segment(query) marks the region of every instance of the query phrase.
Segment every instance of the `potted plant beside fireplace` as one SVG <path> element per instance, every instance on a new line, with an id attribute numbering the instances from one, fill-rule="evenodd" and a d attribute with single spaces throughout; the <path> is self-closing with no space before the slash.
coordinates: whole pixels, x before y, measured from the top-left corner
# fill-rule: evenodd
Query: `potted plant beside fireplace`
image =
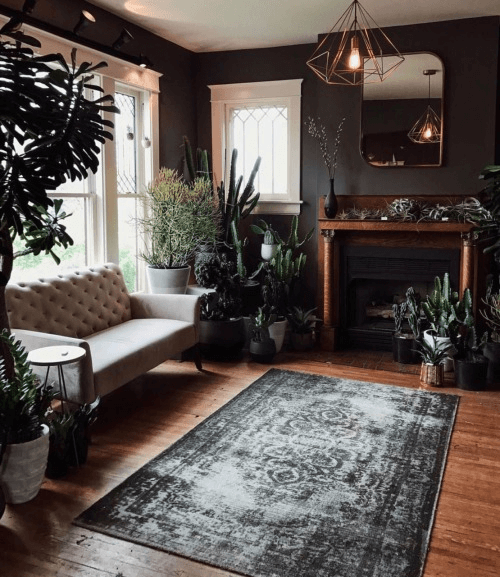
<path id="1" fill-rule="evenodd" d="M 486 297 L 483 301 L 485 308 L 480 311 L 490 331 L 490 341 L 485 344 L 484 351 L 484 355 L 489 359 L 488 374 L 488 381 L 493 382 L 500 382 L 500 293 L 493 293 L 489 291 Z"/>
<path id="2" fill-rule="evenodd" d="M 438 387 L 444 385 L 444 361 L 448 353 L 448 343 L 439 340 L 433 334 L 429 340 L 424 340 L 419 343 L 419 351 L 422 361 L 420 377 L 420 381 L 427 385 Z"/>
<path id="3" fill-rule="evenodd" d="M 421 337 L 421 306 L 413 287 L 409 287 L 406 293 L 406 299 L 401 303 L 393 305 L 393 313 L 395 324 L 395 331 L 393 335 L 393 355 L 394 361 L 404 364 L 416 364 L 419 362 L 418 347 L 418 343 Z M 409 330 L 403 327 L 405 320 L 409 326 Z"/>

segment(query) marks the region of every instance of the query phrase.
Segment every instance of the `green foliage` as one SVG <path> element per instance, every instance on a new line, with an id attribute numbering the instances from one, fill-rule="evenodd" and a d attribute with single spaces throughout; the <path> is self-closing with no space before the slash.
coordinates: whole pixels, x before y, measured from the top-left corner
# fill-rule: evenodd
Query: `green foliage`
<path id="1" fill-rule="evenodd" d="M 247 183 L 242 192 L 241 191 L 243 176 L 236 177 L 237 149 L 233 149 L 231 158 L 229 183 L 225 185 L 223 180 L 217 190 L 219 209 L 222 220 L 222 236 L 221 240 L 230 246 L 232 239 L 231 224 L 233 221 L 238 229 L 241 221 L 251 214 L 258 202 L 261 193 L 254 194 L 254 182 L 261 163 L 261 157 L 258 157 L 254 165 Z"/>
<path id="2" fill-rule="evenodd" d="M 198 270 L 201 279 L 208 282 L 210 280 L 210 288 L 215 288 L 215 293 L 209 293 L 201 296 L 201 316 L 202 320 L 228 320 L 240 316 L 241 304 L 241 300 L 240 296 L 241 288 L 241 278 L 237 271 L 235 262 L 229 258 L 226 252 L 216 252 L 211 259 L 200 263 Z"/>
<path id="3" fill-rule="evenodd" d="M 421 303 L 417 298 L 413 287 L 408 287 L 406 294 L 406 299 L 408 314 L 408 322 L 411 330 L 415 339 L 419 340 L 421 337 L 421 324 L 422 320 L 421 309 Z"/>
<path id="4" fill-rule="evenodd" d="M 250 315 L 250 324 L 252 332 L 252 340 L 258 342 L 262 342 L 270 338 L 269 327 L 275 322 L 277 318 L 276 314 L 270 313 L 266 313 L 263 307 L 259 307 L 256 315 Z"/>
<path id="5" fill-rule="evenodd" d="M 253 232 L 258 235 L 263 235 L 263 244 L 271 245 L 272 244 L 279 244 L 283 242 L 280 237 L 277 231 L 274 230 L 271 225 L 267 223 L 262 219 L 260 219 L 257 225 L 253 223 L 250 227 Z"/>
<path id="6" fill-rule="evenodd" d="M 395 323 L 395 332 L 397 336 L 402 333 L 403 324 L 408 307 L 407 301 L 403 301 L 401 304 L 394 303 L 392 307 L 393 316 Z"/>
<path id="7" fill-rule="evenodd" d="M 146 217 L 137 220 L 139 226 L 150 242 L 148 251 L 140 256 L 151 266 L 157 268 L 172 268 L 186 266 L 200 244 L 214 242 L 219 231 L 217 209 L 212 193 L 211 183 L 205 178 L 197 178 L 190 184 L 186 183 L 175 170 L 162 168 L 154 182 L 150 184 L 143 198 L 146 206 Z"/>
<path id="8" fill-rule="evenodd" d="M 239 239 L 239 235 L 235 220 L 231 224 L 232 239 L 234 248 L 236 252 L 236 261 L 237 271 L 241 279 L 245 279 L 247 275 L 246 266 L 245 268 L 243 257 L 243 248 L 248 244 L 248 240 L 246 237 L 243 242 Z"/>
<path id="9" fill-rule="evenodd" d="M 287 315 L 287 318 L 290 324 L 292 331 L 298 334 L 305 334 L 313 332 L 317 322 L 321 320 L 313 314 L 317 310 L 314 308 L 307 310 L 303 309 L 302 307 L 294 306 Z"/>
<path id="10" fill-rule="evenodd" d="M 452 339 L 455 332 L 458 310 L 462 315 L 462 304 L 460 303 L 458 293 L 451 290 L 449 274 L 445 273 L 442 282 L 439 277 L 435 277 L 434 288 L 430 295 L 428 295 L 426 301 L 422 303 L 422 309 L 426 317 L 437 336 L 443 337 L 448 336 Z"/>
<path id="11" fill-rule="evenodd" d="M 12 378 L 6 374 L 4 358 L 0 360 L 0 443 L 20 443 L 36 439 L 40 436 L 42 424 L 45 424 L 51 401 L 53 397 L 51 389 L 44 389 L 33 372 L 27 359 L 28 355 L 20 341 L 16 341 L 14 337 L 5 330 L 0 333 L 0 340 L 9 350 L 14 362 L 14 374 Z"/>
<path id="12" fill-rule="evenodd" d="M 434 365 L 442 364 L 447 356 L 447 352 L 449 344 L 445 342 L 438 342 L 436 337 L 432 336 L 432 344 L 425 340 L 418 342 L 420 349 L 418 352 L 424 363 Z"/>
<path id="13" fill-rule="evenodd" d="M 192 148 L 188 138 L 185 136 L 183 137 L 184 159 L 189 179 L 189 182 L 194 182 L 196 178 L 202 177 L 210 181 L 211 179 L 209 165 L 208 152 L 197 147 L 196 156 L 196 166 L 193 157 Z"/>
<path id="14" fill-rule="evenodd" d="M 490 253 L 500 251 L 500 165 L 488 165 L 482 171 L 479 178 L 488 182 L 482 193 L 485 198 L 483 203 L 485 208 L 489 211 L 490 218 L 483 217 L 476 220 L 478 225 L 477 231 L 484 235 L 485 239 L 491 243 L 485 248 L 484 253 Z"/>
<path id="15" fill-rule="evenodd" d="M 500 343 L 500 293 L 496 293 L 488 292 L 486 299 L 482 299 L 484 304 L 486 305 L 486 308 L 481 310 L 481 314 L 485 320 L 488 327 L 491 331 L 491 340 L 494 342 Z"/>

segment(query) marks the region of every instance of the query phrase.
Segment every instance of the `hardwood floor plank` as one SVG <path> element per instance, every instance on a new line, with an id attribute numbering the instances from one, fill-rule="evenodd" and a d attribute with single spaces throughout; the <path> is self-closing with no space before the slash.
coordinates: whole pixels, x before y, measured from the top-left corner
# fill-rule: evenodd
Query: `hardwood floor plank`
<path id="1" fill-rule="evenodd" d="M 103 399 L 98 420 L 94 428 L 88 463 L 79 469 L 72 469 L 65 478 L 57 480 L 46 479 L 37 498 L 28 504 L 8 507 L 0 525 L 0 576 L 5 577 L 150 577 L 157 574 L 172 577 L 230 577 L 234 574 L 173 555 L 73 526 L 72 519 L 227 402 L 272 367 L 290 370 L 460 395 L 460 400 L 423 577 L 497 577 L 500 573 L 500 390 L 479 393 L 461 391 L 450 385 L 438 390 L 420 386 L 419 375 L 336 364 L 330 361 L 332 354 L 316 352 L 312 355 L 286 352 L 278 355 L 274 366 L 258 365 L 247 358 L 229 363 L 204 362 L 204 372 L 198 372 L 192 363 L 170 361 Z"/>

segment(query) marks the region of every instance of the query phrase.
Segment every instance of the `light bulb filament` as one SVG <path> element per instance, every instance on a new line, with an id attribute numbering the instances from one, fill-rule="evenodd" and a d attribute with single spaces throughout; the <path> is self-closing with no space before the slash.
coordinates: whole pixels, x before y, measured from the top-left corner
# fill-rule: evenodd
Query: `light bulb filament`
<path id="1" fill-rule="evenodd" d="M 359 69 L 361 65 L 361 61 L 359 49 L 359 41 L 357 36 L 353 36 L 351 39 L 351 50 L 349 56 L 348 63 L 348 67 L 353 70 Z"/>

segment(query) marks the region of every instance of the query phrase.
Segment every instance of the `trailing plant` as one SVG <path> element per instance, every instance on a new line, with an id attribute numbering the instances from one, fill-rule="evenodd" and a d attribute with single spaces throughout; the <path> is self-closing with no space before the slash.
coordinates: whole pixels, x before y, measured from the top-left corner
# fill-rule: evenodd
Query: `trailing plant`
<path id="1" fill-rule="evenodd" d="M 307 334 L 313 332 L 317 322 L 322 321 L 313 314 L 316 310 L 316 307 L 308 310 L 303 309 L 302 307 L 295 306 L 287 313 L 287 318 L 290 324 L 292 332 L 299 334 Z"/>
<path id="2" fill-rule="evenodd" d="M 192 183 L 187 183 L 175 170 L 162 168 L 154 181 L 148 186 L 146 194 L 142 195 L 145 206 L 145 216 L 137 221 L 140 229 L 147 238 L 149 247 L 141 256 L 149 266 L 156 268 L 175 268 L 185 266 L 190 261 L 199 245 L 203 243 L 215 242 L 220 229 L 217 206 L 214 200 L 210 181 L 202 177 L 196 177 Z"/>
<path id="3" fill-rule="evenodd" d="M 28 359 L 28 354 L 20 342 L 5 330 L 0 333 L 0 340 L 9 350 L 14 363 L 14 374 L 11 376 L 7 374 L 4 358 L 0 360 L 0 463 L 8 443 L 21 443 L 33 440 L 39 437 L 42 431 L 42 425 L 47 423 L 47 417 L 53 397 L 53 392 L 51 387 L 44 388 L 33 372 Z"/>

